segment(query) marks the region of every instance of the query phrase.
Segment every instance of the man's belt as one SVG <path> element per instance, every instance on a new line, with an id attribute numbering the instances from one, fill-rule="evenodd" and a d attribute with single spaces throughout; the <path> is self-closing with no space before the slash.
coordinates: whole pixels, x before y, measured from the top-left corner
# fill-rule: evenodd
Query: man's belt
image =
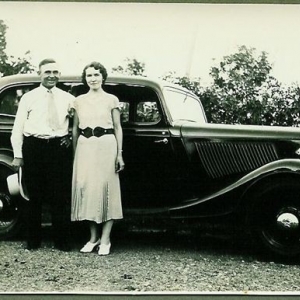
<path id="1" fill-rule="evenodd" d="M 103 135 L 108 134 L 114 134 L 114 129 L 112 128 L 106 129 L 101 127 L 89 128 L 91 127 L 87 127 L 84 129 L 80 129 L 80 134 L 87 138 L 90 138 L 91 136 L 100 137 Z"/>

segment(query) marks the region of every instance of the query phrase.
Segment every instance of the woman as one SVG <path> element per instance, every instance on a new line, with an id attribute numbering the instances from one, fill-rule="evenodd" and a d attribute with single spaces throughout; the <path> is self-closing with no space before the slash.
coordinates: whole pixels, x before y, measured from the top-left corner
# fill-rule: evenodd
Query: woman
<path id="1" fill-rule="evenodd" d="M 124 169 L 124 162 L 122 156 L 122 142 L 123 136 L 120 120 L 119 101 L 117 97 L 104 91 L 102 87 L 107 77 L 107 72 L 103 65 L 97 62 L 92 62 L 84 68 L 82 76 L 83 83 L 89 87 L 89 91 L 85 94 L 78 96 L 75 101 L 74 105 L 75 109 L 72 135 L 73 141 L 74 158 L 72 190 L 72 204 L 71 221 L 77 221 L 88 220 L 90 229 L 90 239 L 80 251 L 83 252 L 91 252 L 99 245 L 98 255 L 109 255 L 111 246 L 110 235 L 114 220 L 123 218 L 121 202 L 120 186 L 118 172 Z M 99 223 L 102 223 L 102 230 L 101 239 L 98 229 Z"/>

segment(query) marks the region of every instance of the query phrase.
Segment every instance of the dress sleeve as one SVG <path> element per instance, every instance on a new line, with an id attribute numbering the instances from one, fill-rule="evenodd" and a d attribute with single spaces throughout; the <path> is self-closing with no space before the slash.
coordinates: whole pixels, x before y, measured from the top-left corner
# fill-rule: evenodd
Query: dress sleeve
<path id="1" fill-rule="evenodd" d="M 119 99 L 115 96 L 114 98 L 113 96 L 113 102 L 112 109 L 120 109 L 120 103 Z"/>

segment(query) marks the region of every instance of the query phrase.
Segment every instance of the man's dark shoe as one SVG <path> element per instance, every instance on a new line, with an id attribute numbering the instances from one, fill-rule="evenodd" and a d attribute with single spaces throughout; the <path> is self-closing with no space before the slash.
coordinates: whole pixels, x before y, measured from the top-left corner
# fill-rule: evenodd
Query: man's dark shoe
<path id="1" fill-rule="evenodd" d="M 39 248 L 40 248 L 41 244 L 42 243 L 36 242 L 27 242 L 25 248 L 27 250 L 35 250 Z"/>
<path id="2" fill-rule="evenodd" d="M 64 242 L 60 243 L 55 243 L 55 248 L 61 251 L 67 252 L 71 251 L 71 247 L 68 243 Z"/>

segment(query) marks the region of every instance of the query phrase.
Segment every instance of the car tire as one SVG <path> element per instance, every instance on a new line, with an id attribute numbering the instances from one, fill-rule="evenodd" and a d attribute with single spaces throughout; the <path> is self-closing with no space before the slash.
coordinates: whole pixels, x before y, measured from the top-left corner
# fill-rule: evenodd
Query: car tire
<path id="1" fill-rule="evenodd" d="M 7 239 L 17 235 L 20 231 L 20 230 L 24 223 L 23 221 L 24 219 L 23 214 L 24 216 L 24 206 L 26 201 L 20 196 L 13 196 L 9 194 L 7 183 L 7 177 L 15 172 L 12 169 L 2 166 L 0 168 L 0 240 Z"/>
<path id="2" fill-rule="evenodd" d="M 261 186 L 257 190 L 259 191 L 252 194 L 250 214 L 250 227 L 253 238 L 258 247 L 259 250 L 277 257 L 288 258 L 298 257 L 300 254 L 300 179 L 296 180 L 287 179 L 276 179 L 271 183 Z"/>

